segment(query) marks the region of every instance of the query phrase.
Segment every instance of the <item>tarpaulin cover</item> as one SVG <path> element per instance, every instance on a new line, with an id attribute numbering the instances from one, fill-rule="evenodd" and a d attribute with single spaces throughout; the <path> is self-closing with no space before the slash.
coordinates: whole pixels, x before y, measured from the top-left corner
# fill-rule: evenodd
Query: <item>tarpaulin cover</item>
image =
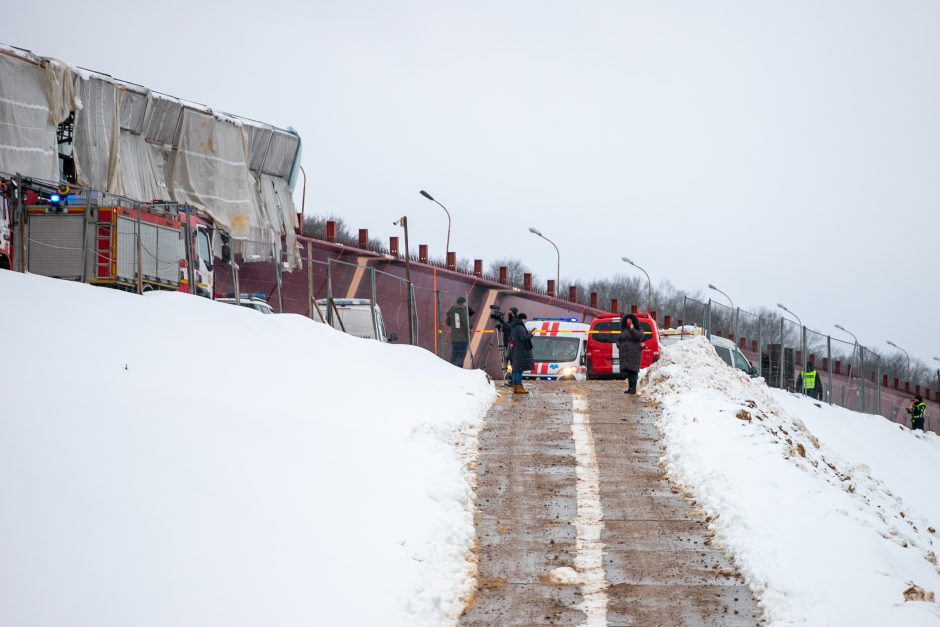
<path id="1" fill-rule="evenodd" d="M 38 65 L 29 61 L 0 54 L 0 171 L 12 174 L 19 173 L 27 176 L 57 181 L 59 177 L 58 153 L 56 142 L 56 122 L 52 119 L 46 88 L 47 79 L 45 70 Z"/>
<path id="2" fill-rule="evenodd" d="M 76 112 L 72 147 L 78 185 L 114 193 L 139 201 L 170 200 L 205 210 L 236 241 L 235 251 L 244 253 L 246 260 L 270 259 L 280 248 L 281 237 L 286 235 L 288 268 L 299 267 L 295 233 L 297 222 L 290 181 L 301 150 L 297 134 L 217 112 L 102 75 L 72 68 L 58 61 L 0 46 L 0 171 L 55 181 L 60 179 L 55 126 Z"/>

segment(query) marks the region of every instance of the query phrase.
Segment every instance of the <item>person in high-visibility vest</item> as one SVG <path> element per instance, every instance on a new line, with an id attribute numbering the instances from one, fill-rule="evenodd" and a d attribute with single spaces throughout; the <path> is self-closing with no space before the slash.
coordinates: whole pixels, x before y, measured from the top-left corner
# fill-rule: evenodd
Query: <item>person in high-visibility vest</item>
<path id="1" fill-rule="evenodd" d="M 926 406 L 921 395 L 916 395 L 911 407 L 906 409 L 907 413 L 909 413 L 911 417 L 911 430 L 923 430 L 924 426 L 924 422 L 926 415 Z"/>
<path id="2" fill-rule="evenodd" d="M 821 382 L 817 374 L 814 364 L 807 364 L 807 369 L 801 372 L 800 375 L 803 389 L 803 393 L 817 399 L 821 399 Z"/>

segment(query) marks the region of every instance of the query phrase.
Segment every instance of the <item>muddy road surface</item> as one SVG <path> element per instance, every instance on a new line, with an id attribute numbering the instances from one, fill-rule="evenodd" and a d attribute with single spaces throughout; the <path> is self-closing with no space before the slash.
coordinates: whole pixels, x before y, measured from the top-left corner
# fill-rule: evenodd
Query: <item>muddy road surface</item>
<path id="1" fill-rule="evenodd" d="M 505 392 L 491 411 L 480 435 L 480 460 L 477 469 L 477 530 L 479 559 L 478 590 L 459 622 L 463 627 L 560 625 L 661 627 L 670 625 L 751 626 L 762 624 L 758 604 L 725 554 L 712 544 L 704 514 L 668 481 L 658 461 L 661 455 L 655 410 L 644 403 L 641 397 L 623 394 L 623 382 L 589 382 L 527 383 L 530 394 L 519 398 Z"/>

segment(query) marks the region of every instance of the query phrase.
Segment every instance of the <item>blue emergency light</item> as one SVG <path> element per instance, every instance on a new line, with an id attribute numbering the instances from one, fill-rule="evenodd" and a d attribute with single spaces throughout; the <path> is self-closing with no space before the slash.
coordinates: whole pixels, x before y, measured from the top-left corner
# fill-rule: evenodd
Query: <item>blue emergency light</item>
<path id="1" fill-rule="evenodd" d="M 53 203 L 58 204 L 61 200 L 61 198 L 59 194 L 51 194 L 49 198 L 50 202 Z"/>
<path id="2" fill-rule="evenodd" d="M 544 321 L 571 322 L 576 323 L 581 322 L 576 318 L 553 318 L 541 317 L 533 318 L 533 321 Z"/>

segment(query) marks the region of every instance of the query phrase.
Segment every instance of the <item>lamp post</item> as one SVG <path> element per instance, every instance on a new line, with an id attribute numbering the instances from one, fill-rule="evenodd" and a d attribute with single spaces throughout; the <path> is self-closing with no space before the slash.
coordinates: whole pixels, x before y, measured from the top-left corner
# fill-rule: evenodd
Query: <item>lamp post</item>
<path id="1" fill-rule="evenodd" d="M 729 301 L 732 311 L 733 320 L 732 321 L 732 332 L 736 342 L 738 337 L 737 330 L 737 313 L 734 305 L 732 300 L 729 295 L 718 288 L 712 284 L 707 285 L 709 288 L 718 292 L 725 296 Z"/>
<path id="2" fill-rule="evenodd" d="M 554 242 L 546 237 L 537 229 L 530 226 L 529 231 L 547 241 L 555 248 L 557 257 L 556 274 L 556 295 L 558 294 L 561 288 L 560 281 L 560 253 L 558 247 Z"/>
<path id="3" fill-rule="evenodd" d="M 404 231 L 405 243 L 405 255 L 406 277 L 408 289 L 408 304 L 409 326 L 409 344 L 414 345 L 415 339 L 414 316 L 415 312 L 414 291 L 410 271 L 410 255 L 407 217 L 403 215 L 400 219 L 393 223 L 393 225 L 401 225 Z"/>
<path id="4" fill-rule="evenodd" d="M 649 276 L 645 269 L 635 263 L 627 257 L 622 257 L 623 261 L 641 270 L 646 276 L 648 283 L 647 308 L 647 314 L 652 310 L 651 299 L 651 281 Z"/>
<path id="5" fill-rule="evenodd" d="M 449 212 L 444 205 L 432 197 L 428 192 L 422 190 L 418 193 L 424 197 L 439 205 L 445 212 L 447 216 L 448 220 L 448 224 L 447 239 L 445 249 L 445 264 L 447 261 L 447 256 L 449 253 L 449 245 L 451 230 L 451 216 Z"/>
<path id="6" fill-rule="evenodd" d="M 937 372 L 938 383 L 937 396 L 938 400 L 940 400 L 940 369 L 938 369 Z M 933 360 L 940 362 L 940 358 L 936 357 L 932 357 Z"/>
<path id="7" fill-rule="evenodd" d="M 305 170 L 301 164 L 300 171 L 303 176 L 302 196 L 300 234 L 304 235 L 305 208 L 306 179 Z"/>
<path id="8" fill-rule="evenodd" d="M 911 371 L 910 362 L 911 361 L 908 352 L 891 341 L 890 340 L 886 342 L 889 346 L 891 346 L 899 350 L 905 354 L 907 361 L 907 371 L 906 376 L 907 378 L 905 382 L 910 383 L 910 375 Z"/>
<path id="9" fill-rule="evenodd" d="M 783 310 L 791 314 L 797 321 L 801 329 L 801 348 L 802 372 L 806 372 L 806 329 L 801 320 L 797 315 L 782 304 L 778 303 L 777 306 Z M 781 335 L 781 357 L 783 353 L 783 338 Z"/>
<path id="10" fill-rule="evenodd" d="M 852 336 L 854 341 L 853 349 L 852 364 L 850 364 L 849 373 L 848 372 L 849 385 L 851 385 L 852 367 L 855 365 L 856 353 L 863 357 L 863 353 L 859 350 L 861 345 L 860 345 L 856 336 L 850 331 L 838 324 L 834 324 L 834 327 Z M 864 409 L 864 373 L 860 370 L 858 374 L 859 382 L 859 395 L 861 400 L 859 404 L 860 411 Z M 843 392 L 843 397 L 846 395 Z"/>

